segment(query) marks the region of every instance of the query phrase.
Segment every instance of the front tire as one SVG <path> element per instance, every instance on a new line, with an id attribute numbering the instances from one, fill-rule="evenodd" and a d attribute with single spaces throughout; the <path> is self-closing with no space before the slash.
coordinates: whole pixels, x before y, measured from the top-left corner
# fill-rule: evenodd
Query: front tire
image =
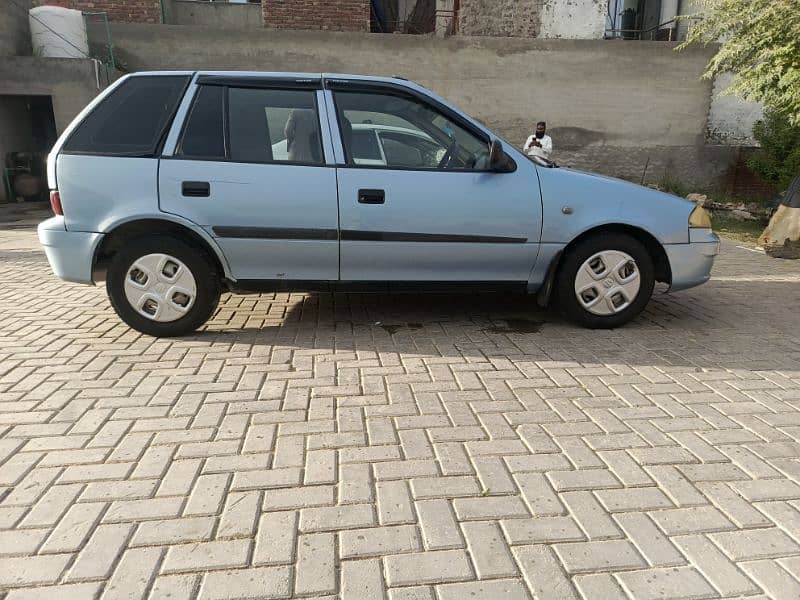
<path id="1" fill-rule="evenodd" d="M 106 284 L 108 295 L 114 310 L 124 322 L 137 331 L 156 337 L 171 337 L 189 334 L 206 322 L 216 310 L 221 291 L 220 276 L 212 262 L 203 252 L 179 240 L 160 236 L 151 236 L 132 241 L 114 255 L 109 266 Z"/>
<path id="2" fill-rule="evenodd" d="M 557 281 L 557 299 L 564 313 L 573 321 L 588 328 L 614 328 L 629 322 L 641 313 L 651 298 L 655 281 L 655 273 L 653 261 L 645 247 L 633 237 L 623 234 L 598 234 L 582 241 L 568 251 L 561 266 Z"/>

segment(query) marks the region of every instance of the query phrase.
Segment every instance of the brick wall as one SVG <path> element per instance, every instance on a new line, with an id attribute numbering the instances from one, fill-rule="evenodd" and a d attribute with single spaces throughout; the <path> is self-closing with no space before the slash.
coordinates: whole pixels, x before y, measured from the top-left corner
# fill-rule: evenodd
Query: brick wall
<path id="1" fill-rule="evenodd" d="M 344 31 L 370 31 L 370 0 L 262 0 L 262 6 L 264 18 L 264 25 L 269 28 Z"/>
<path id="2" fill-rule="evenodd" d="M 161 7 L 160 0 L 40 0 L 35 3 L 41 5 L 56 5 L 88 12 L 107 12 L 110 21 L 134 23 L 161 23 Z"/>

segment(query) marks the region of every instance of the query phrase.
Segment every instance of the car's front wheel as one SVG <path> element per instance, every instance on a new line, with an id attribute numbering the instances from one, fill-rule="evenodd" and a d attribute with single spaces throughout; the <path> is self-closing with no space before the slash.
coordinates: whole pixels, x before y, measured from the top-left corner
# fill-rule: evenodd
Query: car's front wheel
<path id="1" fill-rule="evenodd" d="M 190 333 L 207 321 L 216 309 L 220 295 L 220 279 L 217 270 L 205 254 L 179 240 L 158 236 L 153 236 L 132 241 L 114 255 L 109 266 L 106 285 L 111 304 L 121 319 L 131 327 L 145 334 L 160 337 L 180 336 Z"/>
<path id="2" fill-rule="evenodd" d="M 612 328 L 625 324 L 640 314 L 651 298 L 655 280 L 653 261 L 644 245 L 634 238 L 625 234 L 610 233 L 589 237 L 568 250 L 560 269 L 557 282 L 557 298 L 562 310 L 574 321 L 589 328 Z"/>

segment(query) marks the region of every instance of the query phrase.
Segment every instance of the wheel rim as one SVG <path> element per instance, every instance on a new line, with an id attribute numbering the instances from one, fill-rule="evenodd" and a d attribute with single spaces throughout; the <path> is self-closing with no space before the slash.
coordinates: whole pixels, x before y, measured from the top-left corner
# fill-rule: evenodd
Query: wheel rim
<path id="1" fill-rule="evenodd" d="M 195 302 L 197 291 L 195 279 L 190 269 L 181 260 L 166 254 L 148 254 L 134 261 L 126 273 L 124 287 L 126 299 L 137 313 L 153 321 L 165 323 L 175 321 L 186 315 Z"/>
<path id="2" fill-rule="evenodd" d="M 616 314 L 624 310 L 633 303 L 639 293 L 641 282 L 639 268 L 635 260 L 625 252 L 614 250 L 606 250 L 595 254 L 583 263 L 576 274 L 574 288 L 576 297 L 583 308 L 594 315 L 607 316 Z"/>

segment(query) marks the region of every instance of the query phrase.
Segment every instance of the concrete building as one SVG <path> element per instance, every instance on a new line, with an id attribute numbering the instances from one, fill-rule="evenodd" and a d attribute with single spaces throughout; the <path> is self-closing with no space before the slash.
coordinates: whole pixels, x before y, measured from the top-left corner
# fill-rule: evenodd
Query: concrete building
<path id="1" fill-rule="evenodd" d="M 0 169 L 0 203 L 16 199 L 15 180 L 20 177 L 27 179 L 36 178 L 42 195 L 46 195 L 43 176 L 44 159 L 56 137 L 94 96 L 119 74 L 92 58 L 45 58 L 33 55 L 27 11 L 33 6 L 32 0 L 15 0 L 5 5 L 5 13 L 0 16 Z"/>
<path id="2" fill-rule="evenodd" d="M 94 18 L 89 19 L 90 54 L 108 63 L 107 48 L 112 45 L 116 62 L 127 70 L 194 68 L 355 72 L 405 76 L 433 89 L 488 124 L 514 144 L 522 144 L 536 120 L 546 120 L 556 142 L 558 162 L 642 182 L 654 182 L 668 175 L 699 188 L 734 188 L 743 171 L 742 159 L 752 144 L 751 125 L 761 114 L 760 107 L 717 95 L 727 84 L 724 78 L 711 82 L 699 79 L 714 47 L 675 52 L 675 39 L 684 35 L 672 17 L 694 0 L 375 0 L 264 0 L 258 3 L 186 0 L 57 0 L 57 4 L 107 14 L 109 29 Z M 32 56 L 26 11 L 37 0 L 14 0 L 9 16 L 0 23 L 0 158 L 12 151 L 43 151 L 42 133 L 29 131 L 39 112 L 51 110 L 56 134 L 101 89 L 118 75 L 95 59 L 46 59 Z M 405 35 L 369 33 L 377 29 L 395 32 L 449 35 Z"/>

